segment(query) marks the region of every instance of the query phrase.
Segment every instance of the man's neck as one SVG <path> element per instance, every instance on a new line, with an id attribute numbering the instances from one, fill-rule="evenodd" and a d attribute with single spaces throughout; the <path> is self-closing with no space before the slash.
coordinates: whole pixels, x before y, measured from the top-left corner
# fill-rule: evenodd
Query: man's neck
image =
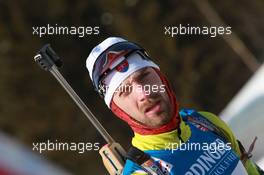
<path id="1" fill-rule="evenodd" d="M 142 135 L 135 132 L 135 135 L 132 140 L 132 144 L 133 146 L 138 148 L 143 151 L 148 150 L 158 150 L 169 149 L 170 144 L 171 145 L 174 145 L 174 147 L 179 145 L 181 141 L 185 141 L 184 142 L 188 140 L 191 134 L 191 132 L 189 126 L 187 125 L 182 121 L 180 123 L 180 128 L 181 132 L 180 135 L 178 130 L 179 129 L 177 129 L 167 132 L 156 134 L 146 135 Z"/>

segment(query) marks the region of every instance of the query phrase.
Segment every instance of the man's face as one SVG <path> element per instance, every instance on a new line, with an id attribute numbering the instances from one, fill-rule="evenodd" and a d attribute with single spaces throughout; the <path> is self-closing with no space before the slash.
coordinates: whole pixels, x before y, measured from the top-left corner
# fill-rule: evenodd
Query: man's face
<path id="1" fill-rule="evenodd" d="M 167 93 L 165 90 L 165 85 L 163 85 L 158 75 L 153 68 L 143 68 L 130 75 L 127 79 L 124 80 L 120 86 L 119 86 L 114 94 L 113 99 L 114 103 L 120 107 L 124 111 L 132 117 L 132 118 L 145 125 L 152 128 L 157 128 L 169 122 L 172 117 L 171 111 L 172 109 Z"/>

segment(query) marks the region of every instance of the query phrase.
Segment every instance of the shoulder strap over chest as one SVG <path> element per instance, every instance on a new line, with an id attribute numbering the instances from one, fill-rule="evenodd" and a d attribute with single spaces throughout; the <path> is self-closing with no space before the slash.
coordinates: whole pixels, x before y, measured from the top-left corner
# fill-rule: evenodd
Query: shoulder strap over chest
<path id="1" fill-rule="evenodd" d="M 150 155 L 144 152 L 133 146 L 131 146 L 127 153 L 126 158 L 130 160 L 138 165 L 149 175 L 164 175 L 164 174 L 161 169 L 156 162 L 152 159 Z"/>

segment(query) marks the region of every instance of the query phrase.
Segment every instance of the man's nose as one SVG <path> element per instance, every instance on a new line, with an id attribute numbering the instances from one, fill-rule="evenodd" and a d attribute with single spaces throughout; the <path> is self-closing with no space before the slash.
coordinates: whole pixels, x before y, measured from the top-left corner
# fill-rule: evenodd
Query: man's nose
<path id="1" fill-rule="evenodd" d="M 149 97 L 150 96 L 150 92 L 148 92 L 148 91 L 144 89 L 143 85 L 138 84 L 135 86 L 133 87 L 137 87 L 133 90 L 135 90 L 135 94 L 137 98 L 138 101 L 141 102 L 145 102 L 145 99 L 146 101 Z"/>

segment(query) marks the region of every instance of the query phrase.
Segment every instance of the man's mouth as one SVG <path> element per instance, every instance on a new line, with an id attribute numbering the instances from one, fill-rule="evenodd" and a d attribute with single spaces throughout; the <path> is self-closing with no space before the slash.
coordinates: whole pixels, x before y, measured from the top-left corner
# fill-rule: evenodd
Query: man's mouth
<path id="1" fill-rule="evenodd" d="M 152 105 L 146 108 L 144 112 L 146 116 L 147 115 L 148 115 L 159 112 L 161 109 L 161 101 L 160 100 L 158 101 Z"/>

